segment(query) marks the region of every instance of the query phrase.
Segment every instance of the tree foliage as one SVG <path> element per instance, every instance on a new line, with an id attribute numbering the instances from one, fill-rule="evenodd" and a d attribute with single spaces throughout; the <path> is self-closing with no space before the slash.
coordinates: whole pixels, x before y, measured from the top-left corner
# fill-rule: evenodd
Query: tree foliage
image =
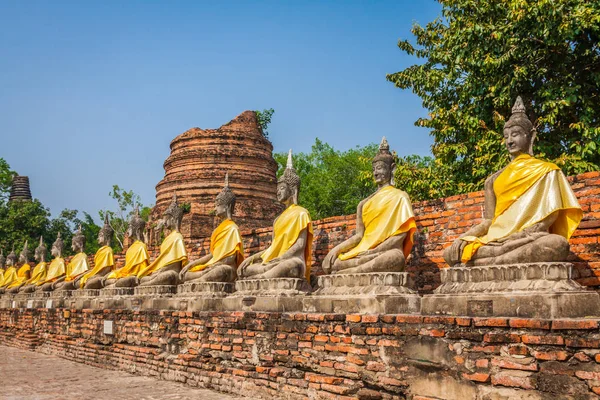
<path id="1" fill-rule="evenodd" d="M 265 109 L 262 111 L 255 110 L 259 125 L 265 138 L 268 138 L 269 133 L 268 131 L 268 127 L 271 122 L 272 116 L 275 112 L 273 108 L 269 108 L 271 109 Z"/>
<path id="2" fill-rule="evenodd" d="M 10 192 L 10 186 L 11 188 L 13 178 L 17 175 L 16 172 L 11 170 L 9 164 L 2 158 L 0 158 L 0 202 L 7 200 Z"/>
<path id="3" fill-rule="evenodd" d="M 416 121 L 417 126 L 429 128 L 434 139 L 433 152 L 437 169 L 443 167 L 442 176 L 432 175 L 432 185 L 426 190 L 433 196 L 467 192 L 481 189 L 486 176 L 506 165 L 509 156 L 502 145 L 502 129 L 517 95 L 521 95 L 537 130 L 536 156 L 556 162 L 568 175 L 600 169 L 600 2 L 584 0 L 493 0 L 484 2 L 469 0 L 439 0 L 442 5 L 442 17 L 422 26 L 415 24 L 412 29 L 416 44 L 403 39 L 397 44 L 402 51 L 424 61 L 399 72 L 387 75 L 387 79 L 401 89 L 410 89 L 420 97 L 429 115 Z M 427 165 L 417 163 L 403 169 L 402 176 L 415 176 L 417 170 L 425 174 L 432 172 Z M 439 190 L 445 183 L 451 183 L 449 190 Z"/>
<path id="4" fill-rule="evenodd" d="M 293 156 L 294 167 L 301 179 L 299 203 L 308 210 L 313 219 L 320 219 L 331 216 L 351 214 L 355 213 L 357 205 L 360 201 L 374 192 L 376 187 L 372 177 L 372 168 L 371 161 L 379 148 L 375 143 L 364 147 L 357 147 L 344 152 L 335 150 L 328 144 L 323 142 L 317 138 L 310 153 L 298 153 Z M 279 165 L 278 176 L 282 174 L 285 169 L 287 158 L 287 153 L 277 153 L 273 156 Z"/>

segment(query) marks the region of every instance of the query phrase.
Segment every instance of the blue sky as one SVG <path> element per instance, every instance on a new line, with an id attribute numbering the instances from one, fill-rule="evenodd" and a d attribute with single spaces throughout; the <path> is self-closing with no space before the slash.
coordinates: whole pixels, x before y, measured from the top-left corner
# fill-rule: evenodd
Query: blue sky
<path id="1" fill-rule="evenodd" d="M 87 211 L 97 218 L 97 210 L 115 207 L 108 194 L 114 183 L 140 194 L 145 204 L 154 203 L 155 186 L 164 175 L 162 163 L 169 154 L 169 141 L 191 127 L 218 128 L 245 110 L 276 109 L 269 132 L 276 151 L 309 151 L 316 137 L 341 150 L 378 141 L 384 134 L 398 154 L 429 154 L 432 141 L 426 130 L 412 125 L 418 117 L 426 115 L 419 98 L 408 91 L 401 91 L 385 80 L 386 76 L 418 61 L 402 53 L 396 46 L 398 38 L 411 38 L 410 29 L 414 21 L 424 25 L 440 14 L 440 5 L 433 0 L 363 1 L 113 1 L 0 1 L 0 153 L 18 173 L 30 176 L 33 194 L 55 214 L 65 208 Z"/>

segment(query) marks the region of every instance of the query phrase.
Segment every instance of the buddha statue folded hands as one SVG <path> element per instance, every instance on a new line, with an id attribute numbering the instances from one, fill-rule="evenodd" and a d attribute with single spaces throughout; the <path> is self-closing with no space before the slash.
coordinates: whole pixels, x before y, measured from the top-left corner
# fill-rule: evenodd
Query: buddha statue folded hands
<path id="1" fill-rule="evenodd" d="M 34 257 L 38 264 L 34 268 L 31 275 L 31 278 L 22 284 L 19 288 L 19 292 L 25 293 L 29 293 L 34 291 L 36 287 L 42 283 L 46 279 L 47 271 L 46 255 L 47 249 L 43 242 L 43 238 L 44 237 L 40 236 L 40 241 L 38 246 L 34 252 Z"/>
<path id="2" fill-rule="evenodd" d="M 137 276 L 140 271 L 148 266 L 148 261 L 149 257 L 143 235 L 146 223 L 139 215 L 139 209 L 136 207 L 134 214 L 130 220 L 127 232 L 127 236 L 135 241 L 127 249 L 125 260 L 125 265 L 107 275 L 103 283 L 103 287 L 107 288 L 112 287 L 130 287 L 138 284 Z"/>
<path id="3" fill-rule="evenodd" d="M 218 218 L 223 220 L 212 233 L 210 241 L 210 252 L 205 256 L 187 265 L 180 273 L 180 280 L 186 282 L 190 281 L 197 282 L 233 282 L 237 276 L 237 268 L 243 260 L 243 248 L 242 241 L 238 226 L 231 220 L 235 205 L 236 197 L 229 185 L 228 173 L 225 178 L 225 185 L 223 189 L 217 196 L 215 202 L 215 211 Z"/>
<path id="4" fill-rule="evenodd" d="M 338 274 L 384 272 L 402 272 L 406 264 L 406 259 L 410 253 L 413 245 L 413 237 L 416 230 L 416 224 L 409 196 L 403 191 L 393 187 L 394 158 L 390 151 L 387 141 L 384 136 L 380 145 L 379 152 L 373 159 L 373 175 L 378 188 L 375 193 L 359 203 L 357 210 L 357 226 L 355 235 L 333 248 L 327 255 L 322 264 L 325 273 Z"/>
<path id="5" fill-rule="evenodd" d="M 85 242 L 86 241 L 85 237 L 81 231 L 81 225 L 72 239 L 72 248 L 77 254 L 71 258 L 65 269 L 65 274 L 61 277 L 55 280 L 52 284 L 52 290 L 75 290 L 79 288 L 78 284 L 80 279 L 89 269 L 89 265 L 87 261 L 87 256 L 84 252 Z"/>
<path id="6" fill-rule="evenodd" d="M 277 192 L 277 199 L 287 207 L 276 219 L 273 226 L 273 237 L 271 246 L 265 250 L 255 254 L 244 260 L 238 269 L 239 279 L 295 278 L 305 277 L 310 282 L 311 249 L 313 233 L 312 223 L 308 211 L 297 204 L 300 186 L 300 179 L 293 167 L 291 150 L 289 151 L 286 170 L 278 181 Z"/>
<path id="7" fill-rule="evenodd" d="M 53 244 L 51 250 L 51 255 L 54 257 L 47 269 L 45 278 L 37 283 L 34 290 L 39 291 L 52 291 L 54 282 L 63 278 L 66 272 L 66 268 L 64 260 L 62 257 L 62 253 L 64 245 L 59 231 L 57 238 Z"/>
<path id="8" fill-rule="evenodd" d="M 458 238 L 444 251 L 444 258 L 450 266 L 464 265 L 469 266 L 500 265 L 522 263 L 565 261 L 569 253 L 569 240 L 582 218 L 582 211 L 574 194 L 565 176 L 555 164 L 532 158 L 532 149 L 535 133 L 533 125 L 525 113 L 525 108 L 519 96 L 512 110 L 512 114 L 504 129 L 504 140 L 512 161 L 503 169 L 490 176 L 485 183 L 484 221 L 469 230 Z"/>
<path id="9" fill-rule="evenodd" d="M 19 256 L 19 262 L 21 265 L 18 269 L 16 275 L 13 276 L 10 283 L 4 282 L 5 288 L 5 292 L 14 294 L 18 293 L 19 289 L 31 276 L 31 267 L 29 264 L 30 252 L 28 248 L 28 243 L 26 240 L 24 246 Z"/>
<path id="10" fill-rule="evenodd" d="M 111 242 L 114 232 L 113 228 L 110 225 L 108 217 L 108 213 L 105 213 L 105 219 L 103 228 L 99 232 L 97 241 L 101 246 L 97 251 L 94 257 L 94 267 L 82 275 L 76 280 L 75 285 L 76 287 L 88 289 L 101 289 L 103 286 L 105 276 L 112 272 L 114 265 L 114 260 L 113 251 L 111 247 Z"/>
<path id="11" fill-rule="evenodd" d="M 171 231 L 161 244 L 159 256 L 147 267 L 141 268 L 137 276 L 140 286 L 161 285 L 176 285 L 179 281 L 179 274 L 188 261 L 187 253 L 184 242 L 183 237 L 179 231 L 183 214 L 183 209 L 178 205 L 176 195 L 174 195 L 172 202 L 163 215 L 164 225 L 171 230 Z"/>

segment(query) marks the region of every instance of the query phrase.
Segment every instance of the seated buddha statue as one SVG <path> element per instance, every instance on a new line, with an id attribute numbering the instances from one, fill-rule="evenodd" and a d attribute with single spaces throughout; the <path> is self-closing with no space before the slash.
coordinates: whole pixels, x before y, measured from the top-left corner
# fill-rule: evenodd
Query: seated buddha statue
<path id="1" fill-rule="evenodd" d="M 126 235 L 134 241 L 127 250 L 125 258 L 125 265 L 107 275 L 102 286 L 106 288 L 113 287 L 129 287 L 137 283 L 137 276 L 140 270 L 147 267 L 149 258 L 146 245 L 144 242 L 144 230 L 146 226 L 146 222 L 140 217 L 138 208 L 136 206 L 134 214 L 130 220 Z"/>
<path id="2" fill-rule="evenodd" d="M 188 264 L 180 273 L 180 281 L 186 281 L 209 282 L 233 282 L 237 276 L 237 269 L 243 258 L 243 250 L 242 241 L 238 226 L 231 219 L 235 205 L 236 197 L 232 190 L 230 189 L 228 179 L 228 174 L 225 175 L 225 185 L 221 192 L 217 195 L 215 202 L 215 211 L 218 218 L 223 220 L 212 233 L 210 241 L 210 252 L 205 256 Z"/>
<path id="3" fill-rule="evenodd" d="M 28 242 L 26 240 L 23 248 L 19 255 L 19 264 L 21 264 L 17 271 L 16 275 L 8 285 L 5 281 L 5 292 L 14 294 L 18 292 L 19 288 L 31 277 L 31 266 L 29 265 L 30 253 L 28 246 Z"/>
<path id="4" fill-rule="evenodd" d="M 56 239 L 51 248 L 51 255 L 54 257 L 47 269 L 45 278 L 36 285 L 35 290 L 38 291 L 52 291 L 54 282 L 65 277 L 66 272 L 66 268 L 64 260 L 62 257 L 62 253 L 64 245 L 59 231 Z"/>
<path id="5" fill-rule="evenodd" d="M 176 285 L 179 281 L 179 274 L 188 261 L 187 254 L 184 243 L 183 237 L 179 231 L 183 214 L 183 209 L 178 205 L 176 195 L 174 195 L 172 202 L 163 214 L 164 226 L 171 230 L 170 234 L 161 243 L 159 256 L 148 266 L 141 268 L 137 276 L 140 286 L 159 285 Z"/>
<path id="6" fill-rule="evenodd" d="M 40 241 L 34 252 L 34 257 L 38 264 L 34 268 L 31 274 L 31 278 L 18 287 L 18 291 L 24 293 L 28 293 L 33 292 L 38 285 L 45 280 L 47 272 L 47 263 L 45 262 L 47 249 L 43 241 L 43 237 L 40 235 Z"/>
<path id="7" fill-rule="evenodd" d="M 277 190 L 277 199 L 285 206 L 285 210 L 274 220 L 272 243 L 267 249 L 254 254 L 243 261 L 238 269 L 238 278 L 243 279 L 290 278 L 305 278 L 310 282 L 311 250 L 313 231 L 310 215 L 306 209 L 298 205 L 298 200 L 300 185 L 300 179 L 293 167 L 291 150 L 290 150 L 285 171 L 278 181 Z"/>
<path id="8" fill-rule="evenodd" d="M 0 288 L 3 286 L 4 274 L 6 266 L 6 258 L 3 253 L 3 251 L 4 250 L 0 249 Z"/>
<path id="9" fill-rule="evenodd" d="M 13 249 L 9 254 L 6 259 L 6 268 L 3 275 L 2 284 L 0 287 L 0 294 L 4 294 L 7 288 L 17 277 L 17 268 L 16 266 L 17 258 L 16 254 L 14 250 L 14 244 Z"/>
<path id="10" fill-rule="evenodd" d="M 582 211 L 568 181 L 557 165 L 533 157 L 532 147 L 535 136 L 535 130 L 527 115 L 522 100 L 518 97 L 512 110 L 512 114 L 504 128 L 504 140 L 511 159 L 506 167 L 490 176 L 485 183 L 484 220 L 459 237 L 444 252 L 444 258 L 450 266 L 461 265 L 476 266 L 559 261 L 565 261 L 569 253 L 569 244 L 568 240 L 582 219 Z"/>
<path id="11" fill-rule="evenodd" d="M 111 247 L 111 243 L 114 231 L 109 222 L 107 213 L 105 213 L 105 219 L 103 228 L 99 232 L 97 240 L 101 246 L 97 251 L 94 257 L 94 267 L 90 270 L 82 275 L 75 283 L 76 287 L 88 289 L 102 289 L 105 276 L 112 272 L 114 268 L 114 262 L 113 251 Z"/>
<path id="12" fill-rule="evenodd" d="M 67 290 L 75 290 L 79 288 L 78 284 L 79 278 L 89 270 L 89 265 L 87 261 L 87 256 L 84 252 L 86 238 L 81 231 L 81 224 L 78 230 L 72 239 L 72 250 L 77 254 L 72 257 L 66 267 L 65 275 L 63 277 L 56 279 L 52 285 L 54 290 L 60 291 Z"/>
<path id="13" fill-rule="evenodd" d="M 378 154 L 372 160 L 373 175 L 378 188 L 376 192 L 360 202 L 357 207 L 356 234 L 333 248 L 324 259 L 322 266 L 326 273 L 339 274 L 384 272 L 401 272 L 405 270 L 406 260 L 411 251 L 416 224 L 410 199 L 407 193 L 394 187 L 393 181 L 395 165 L 394 158 L 389 149 L 388 142 L 384 136 L 380 145 Z"/>

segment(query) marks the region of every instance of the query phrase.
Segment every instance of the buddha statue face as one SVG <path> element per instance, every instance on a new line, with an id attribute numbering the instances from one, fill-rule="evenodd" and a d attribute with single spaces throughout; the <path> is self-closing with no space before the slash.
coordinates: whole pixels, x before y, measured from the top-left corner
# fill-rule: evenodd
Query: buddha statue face
<path id="1" fill-rule="evenodd" d="M 26 240 L 23 250 L 20 252 L 19 257 L 19 264 L 26 264 L 28 261 L 30 254 L 28 249 L 28 245 Z"/>
<path id="2" fill-rule="evenodd" d="M 376 184 L 381 185 L 390 183 L 392 179 L 392 173 L 394 165 L 390 165 L 390 164 L 384 161 L 377 161 L 373 163 L 373 174 Z"/>
<path id="3" fill-rule="evenodd" d="M 108 214 L 106 212 L 105 217 L 105 222 L 103 228 L 99 231 L 97 240 L 100 245 L 103 246 L 110 246 L 110 245 L 114 231 L 110 225 L 109 222 L 108 218 Z"/>
<path id="4" fill-rule="evenodd" d="M 45 262 L 46 253 L 47 249 L 43 243 L 42 238 L 40 238 L 40 242 L 39 246 L 35 249 L 34 257 L 37 262 Z"/>
<path id="5" fill-rule="evenodd" d="M 164 225 L 171 231 L 179 231 L 183 215 L 183 209 L 179 205 L 177 201 L 177 197 L 175 193 L 172 200 L 172 201 L 168 208 L 164 211 L 163 216 Z"/>
<path id="6" fill-rule="evenodd" d="M 80 225 L 79 229 L 72 239 L 72 250 L 77 253 L 83 252 L 84 251 L 85 243 L 85 237 L 82 233 L 81 231 L 81 227 Z"/>
<path id="7" fill-rule="evenodd" d="M 17 257 L 13 250 L 8 256 L 6 260 L 6 267 L 12 267 L 15 265 L 17 258 Z"/>
<path id="8" fill-rule="evenodd" d="M 215 213 L 220 219 L 231 218 L 235 207 L 236 199 L 235 195 L 229 186 L 229 176 L 226 172 L 225 179 L 225 184 L 223 188 L 220 193 L 216 196 L 215 203 Z"/>
<path id="9" fill-rule="evenodd" d="M 63 244 L 62 240 L 59 237 L 54 243 L 52 246 L 51 251 L 52 256 L 56 258 L 60 258 L 62 254 Z"/>
<path id="10" fill-rule="evenodd" d="M 504 128 L 504 138 L 506 147 L 509 153 L 513 158 L 518 156 L 521 154 L 527 154 L 531 146 L 531 142 L 532 136 L 525 131 L 521 126 L 517 125 L 514 125 Z"/>
<path id="11" fill-rule="evenodd" d="M 146 224 L 144 220 L 139 216 L 139 209 L 136 207 L 134 214 L 131 219 L 127 231 L 127 235 L 131 238 L 136 241 L 142 241 L 143 237 L 143 232 Z"/>
<path id="12" fill-rule="evenodd" d="M 277 186 L 277 200 L 282 203 L 283 203 L 291 197 L 293 193 L 292 192 L 289 187 L 285 182 L 279 182 Z"/>

